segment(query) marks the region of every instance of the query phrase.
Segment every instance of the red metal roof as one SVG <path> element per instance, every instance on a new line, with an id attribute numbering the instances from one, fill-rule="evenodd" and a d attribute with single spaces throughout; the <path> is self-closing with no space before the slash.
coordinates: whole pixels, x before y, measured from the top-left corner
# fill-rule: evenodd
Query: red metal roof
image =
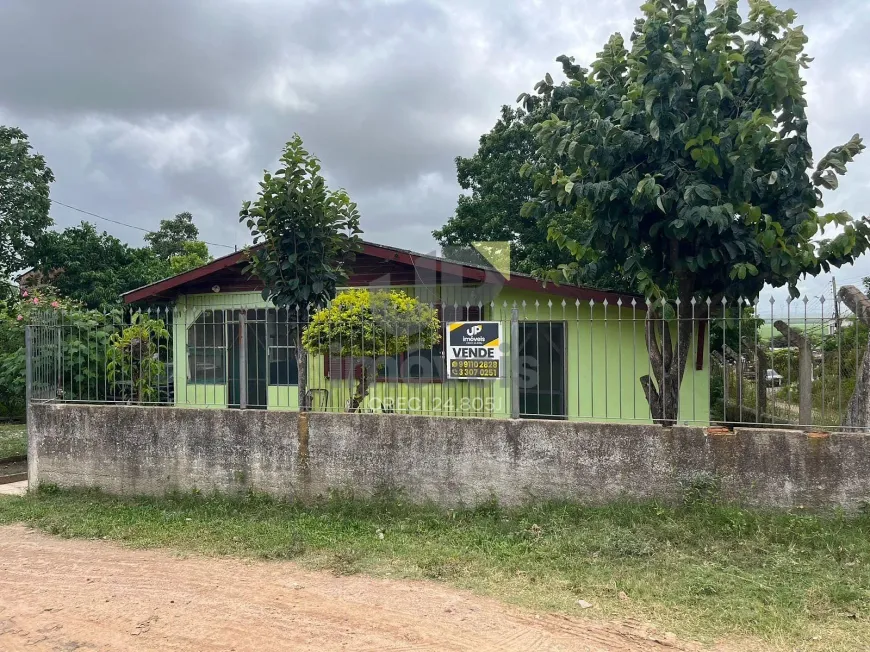
<path id="1" fill-rule="evenodd" d="M 506 287 L 535 292 L 541 292 L 572 299 L 614 303 L 621 298 L 623 303 L 630 304 L 632 299 L 637 299 L 637 307 L 645 311 L 646 305 L 640 297 L 578 286 L 545 283 L 533 277 L 512 272 L 507 279 L 493 269 L 444 259 L 433 255 L 421 254 L 389 246 L 364 242 L 361 254 L 383 260 L 459 278 L 466 281 L 486 283 L 499 283 Z M 244 263 L 245 251 L 238 251 L 186 272 L 122 294 L 125 304 L 170 297 L 182 293 L 186 285 L 207 282 L 207 278 Z"/>

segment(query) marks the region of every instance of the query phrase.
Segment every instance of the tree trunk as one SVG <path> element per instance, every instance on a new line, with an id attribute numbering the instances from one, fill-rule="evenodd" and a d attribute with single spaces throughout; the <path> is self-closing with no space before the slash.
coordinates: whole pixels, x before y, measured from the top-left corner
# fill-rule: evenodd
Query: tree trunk
<path id="1" fill-rule="evenodd" d="M 647 350 L 649 355 L 652 378 L 648 375 L 641 377 L 640 381 L 649 405 L 654 422 L 666 426 L 674 426 L 679 416 L 679 392 L 686 368 L 688 355 L 694 333 L 694 326 L 691 313 L 691 304 L 692 292 L 690 283 L 681 280 L 680 301 L 677 314 L 676 342 L 671 332 L 671 324 L 666 321 L 663 313 L 653 309 L 648 310 L 645 323 L 646 341 Z"/>
<path id="2" fill-rule="evenodd" d="M 358 412 L 367 395 L 371 385 L 371 381 L 375 376 L 376 371 L 374 359 L 364 359 L 359 366 L 360 374 L 354 393 L 348 403 L 348 412 Z"/>
<path id="3" fill-rule="evenodd" d="M 307 370 L 308 356 L 302 345 L 301 334 L 301 329 L 297 329 L 296 346 L 296 356 L 298 379 L 298 398 L 299 412 L 305 412 L 310 411 L 311 407 L 310 400 L 307 389 Z"/>

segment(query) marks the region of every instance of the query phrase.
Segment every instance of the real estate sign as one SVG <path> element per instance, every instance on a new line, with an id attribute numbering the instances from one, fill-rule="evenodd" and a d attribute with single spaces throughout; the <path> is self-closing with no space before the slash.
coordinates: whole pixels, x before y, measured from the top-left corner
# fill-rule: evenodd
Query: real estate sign
<path id="1" fill-rule="evenodd" d="M 502 328 L 500 322 L 451 322 L 446 325 L 447 376 L 451 379 L 484 379 L 495 380 L 501 377 L 501 354 Z"/>

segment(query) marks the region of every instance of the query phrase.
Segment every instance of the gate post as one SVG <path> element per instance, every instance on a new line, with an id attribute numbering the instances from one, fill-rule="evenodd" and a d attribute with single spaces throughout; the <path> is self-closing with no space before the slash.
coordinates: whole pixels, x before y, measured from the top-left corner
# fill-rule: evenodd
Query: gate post
<path id="1" fill-rule="evenodd" d="M 518 419 L 520 416 L 520 390 L 519 386 L 520 374 L 520 370 L 519 366 L 520 362 L 519 350 L 520 346 L 519 335 L 518 308 L 514 307 L 511 313 L 511 327 L 510 344 L 511 366 L 511 419 Z"/>
<path id="2" fill-rule="evenodd" d="M 247 331 L 246 310 L 241 310 L 239 316 L 239 336 L 240 340 L 238 360 L 239 358 L 239 391 L 240 409 L 247 409 L 247 403 L 248 380 L 247 373 Z"/>
<path id="3" fill-rule="evenodd" d="M 33 352 L 32 337 L 32 325 L 25 325 L 25 346 L 26 368 L 26 402 L 25 409 L 26 415 L 29 411 L 32 396 L 33 374 L 33 363 L 32 356 Z M 29 419 L 26 420 L 29 424 Z"/>
<path id="4" fill-rule="evenodd" d="M 26 361 L 25 382 L 26 386 L 25 403 L 25 415 L 27 438 L 27 454 L 28 486 L 31 490 L 38 486 L 38 456 L 32 431 L 31 404 L 33 393 L 33 340 L 32 325 L 28 324 L 25 328 L 25 353 Z"/>

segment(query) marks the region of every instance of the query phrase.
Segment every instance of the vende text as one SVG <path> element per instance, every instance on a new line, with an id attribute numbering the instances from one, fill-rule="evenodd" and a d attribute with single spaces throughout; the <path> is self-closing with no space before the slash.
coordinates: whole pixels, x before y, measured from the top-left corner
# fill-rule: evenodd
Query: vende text
<path id="1" fill-rule="evenodd" d="M 463 358 L 467 359 L 474 358 L 495 358 L 496 348 L 478 347 L 452 347 L 453 357 L 456 358 Z"/>

